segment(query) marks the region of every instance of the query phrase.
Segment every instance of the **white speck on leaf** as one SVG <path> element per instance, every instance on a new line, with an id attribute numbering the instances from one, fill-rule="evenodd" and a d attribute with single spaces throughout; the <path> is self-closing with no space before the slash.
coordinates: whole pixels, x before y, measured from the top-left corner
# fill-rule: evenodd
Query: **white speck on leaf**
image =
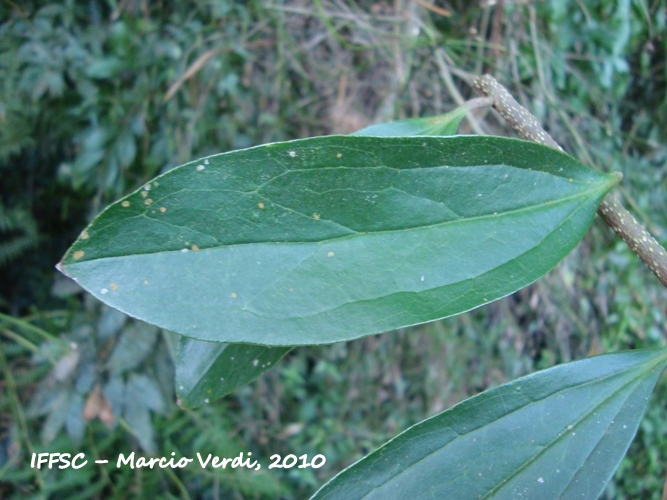
<path id="1" fill-rule="evenodd" d="M 203 171 L 205 168 L 205 166 L 200 164 L 196 168 L 197 171 Z"/>
<path id="2" fill-rule="evenodd" d="M 296 152 L 294 151 L 290 151 L 289 150 L 288 155 L 293 158 L 294 157 L 296 157 Z"/>
<path id="3" fill-rule="evenodd" d="M 189 250 L 188 248 L 184 248 L 180 250 L 182 254 L 183 253 L 187 253 Z"/>
<path id="4" fill-rule="evenodd" d="M 104 288 L 102 288 L 100 293 L 103 294 L 103 295 L 108 293 L 108 289 Z"/>
<path id="5" fill-rule="evenodd" d="M 253 362 L 253 366 L 256 366 L 254 367 L 258 366 L 259 362 L 256 358 Z"/>
<path id="6" fill-rule="evenodd" d="M 327 253 L 327 257 L 332 257 L 334 256 L 334 252 L 332 251 L 331 251 Z"/>

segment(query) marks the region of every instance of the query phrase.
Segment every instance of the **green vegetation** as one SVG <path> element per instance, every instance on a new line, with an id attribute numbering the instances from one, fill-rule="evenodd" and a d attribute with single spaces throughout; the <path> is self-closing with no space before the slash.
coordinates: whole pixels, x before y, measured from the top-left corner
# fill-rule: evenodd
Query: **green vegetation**
<path id="1" fill-rule="evenodd" d="M 128 494 L 210 495 L 301 498 L 312 493 L 335 473 L 416 422 L 474 394 L 527 373 L 594 353 L 663 346 L 666 292 L 622 242 L 598 221 L 571 255 L 543 279 L 508 298 L 462 316 L 347 343 L 294 349 L 271 371 L 219 401 L 191 411 L 175 406 L 176 337 L 111 310 L 56 274 L 53 266 L 90 220 L 108 204 L 138 188 L 158 174 L 195 158 L 258 144 L 336 132 L 346 134 L 378 120 L 445 113 L 457 105 L 459 95 L 474 96 L 464 78 L 491 70 L 536 114 L 560 144 L 582 162 L 606 172 L 621 171 L 627 204 L 663 242 L 667 233 L 666 170 L 666 6 L 664 1 L 607 2 L 590 0 L 505 6 L 505 11 L 450 2 L 454 16 L 449 19 L 423 9 L 415 2 L 179 2 L 158 8 L 145 3 L 84 2 L 4 2 L 0 7 L 0 183 L 1 353 L 0 496 L 63 495 Z M 95 466 L 65 471 L 29 468 L 31 452 L 56 451 L 111 457 L 132 451 L 193 457 L 198 452 L 231 455 L 244 451 L 266 459 L 273 454 L 325 454 L 328 463 L 320 469 L 225 471 L 107 469 Z M 606 493 L 611 497 L 659 497 L 665 475 L 667 385 L 660 381 L 635 441 Z M 505 134 L 491 118 L 484 125 L 493 133 Z"/>

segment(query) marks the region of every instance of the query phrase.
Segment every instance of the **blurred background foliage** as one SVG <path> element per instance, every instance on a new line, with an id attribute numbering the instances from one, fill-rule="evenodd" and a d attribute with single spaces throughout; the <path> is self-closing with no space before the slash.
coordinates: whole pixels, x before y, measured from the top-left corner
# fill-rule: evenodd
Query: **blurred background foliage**
<path id="1" fill-rule="evenodd" d="M 545 1 L 321 0 L 190 0 L 179 2 L 123 0 L 7 1 L 0 2 L 0 393 L 0 497 L 61 496 L 76 498 L 157 494 L 188 498 L 304 498 L 334 474 L 407 427 L 483 390 L 532 371 L 597 353 L 665 345 L 666 292 L 631 252 L 598 219 L 580 246 L 544 279 L 510 297 L 459 317 L 343 344 L 295 349 L 274 369 L 224 399 L 193 411 L 177 407 L 173 385 L 174 336 L 103 306 L 53 270 L 55 264 L 85 225 L 107 204 L 160 173 L 196 157 L 268 142 L 332 133 L 348 133 L 377 121 L 445 113 L 472 95 L 471 76 L 490 71 L 535 113 L 564 148 L 592 167 L 625 174 L 621 191 L 626 203 L 664 244 L 667 240 L 667 26 L 667 0 L 549 0 Z M 667 384 L 663 376 L 632 447 L 605 494 L 610 498 L 660 498 L 667 471 Z M 328 463 L 320 469 L 204 470 L 197 468 L 148 470 L 95 466 L 91 461 L 133 451 L 146 455 L 194 457 L 197 452 L 228 456 L 250 451 L 267 465 L 271 454 L 325 454 Z M 92 463 L 78 470 L 30 469 L 31 452 L 84 452 Z M 488 110 L 462 126 L 462 132 L 510 133 L 501 120 Z"/>

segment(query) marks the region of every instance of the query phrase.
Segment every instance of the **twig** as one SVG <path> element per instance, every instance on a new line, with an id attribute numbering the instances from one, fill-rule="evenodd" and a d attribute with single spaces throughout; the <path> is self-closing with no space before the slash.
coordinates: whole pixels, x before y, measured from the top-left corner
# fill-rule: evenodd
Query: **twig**
<path id="1" fill-rule="evenodd" d="M 455 102 L 459 106 L 467 105 L 465 100 L 458 90 L 454 82 L 448 65 L 446 61 L 446 53 L 442 48 L 438 48 L 434 53 L 434 58 L 440 72 L 441 77 L 447 89 Z M 483 132 L 475 117 L 469 112 L 466 117 L 475 133 L 481 135 Z"/>
<path id="2" fill-rule="evenodd" d="M 428 3 L 424 0 L 413 0 L 417 3 L 424 8 L 442 16 L 447 17 L 451 17 L 452 14 L 449 10 L 438 7 L 434 5 Z"/>
<path id="3" fill-rule="evenodd" d="M 207 51 L 197 58 L 181 76 L 172 84 L 163 98 L 163 102 L 167 102 L 177 91 L 183 84 L 186 81 L 193 76 L 213 57 L 222 51 L 224 49 L 212 49 Z"/>
<path id="4" fill-rule="evenodd" d="M 469 100 L 464 105 L 470 110 L 478 109 L 479 108 L 493 106 L 494 102 L 492 97 L 482 97 L 478 98 L 474 98 Z"/>
<path id="5" fill-rule="evenodd" d="M 643 226 L 612 196 L 608 195 L 599 205 L 598 214 L 629 246 L 658 278 L 663 285 L 667 287 L 667 252 Z M 554 148 L 563 151 L 550 135 L 543 129 L 537 119 L 514 99 L 505 88 L 501 85 L 490 75 L 484 75 L 473 80 L 473 86 L 480 94 L 493 99 L 493 106 L 516 132 L 524 139 L 543 144 Z"/>

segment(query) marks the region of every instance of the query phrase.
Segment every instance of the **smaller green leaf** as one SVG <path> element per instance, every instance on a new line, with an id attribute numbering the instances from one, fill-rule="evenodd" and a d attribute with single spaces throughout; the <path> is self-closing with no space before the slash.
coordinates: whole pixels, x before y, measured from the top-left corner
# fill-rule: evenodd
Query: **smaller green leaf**
<path id="1" fill-rule="evenodd" d="M 653 350 L 633 351 L 603 355 L 565 364 L 524 377 L 484 392 L 412 427 L 335 477 L 313 496 L 318 499 L 379 498 L 510 498 L 597 498 L 621 461 L 635 434 L 646 407 L 648 398 L 667 362 L 667 348 Z"/>
<path id="2" fill-rule="evenodd" d="M 86 76 L 96 79 L 108 79 L 112 78 L 120 72 L 126 65 L 123 61 L 115 57 L 110 57 L 102 59 L 96 60 L 89 64 L 85 70 Z"/>
<path id="3" fill-rule="evenodd" d="M 265 371 L 273 367 L 293 347 L 268 347 L 257 345 L 226 343 L 214 343 L 194 340 L 183 336 L 179 344 L 179 351 L 176 366 L 176 384 L 181 406 L 185 408 L 197 407 L 219 398 L 250 382 Z"/>
<path id="4" fill-rule="evenodd" d="M 140 378 L 142 375 L 131 374 L 128 379 L 125 390 L 124 412 L 123 415 L 132 432 L 137 439 L 141 448 L 146 452 L 153 453 L 157 451 L 157 447 L 155 441 L 155 431 L 151 419 L 149 406 L 145 398 L 145 385 Z"/>
<path id="5" fill-rule="evenodd" d="M 159 330 L 155 326 L 142 322 L 137 321 L 131 324 L 124 329 L 118 342 L 108 361 L 108 365 L 111 371 L 115 374 L 119 374 L 129 370 L 132 370 L 141 364 L 153 351 Z"/>
<path id="6" fill-rule="evenodd" d="M 466 115 L 468 111 L 465 106 L 461 106 L 448 113 L 439 116 L 411 119 L 399 120 L 391 122 L 375 124 L 355 132 L 351 135 L 392 137 L 395 136 L 418 136 L 422 135 L 443 136 L 447 136 L 456 135 L 460 122 Z"/>

